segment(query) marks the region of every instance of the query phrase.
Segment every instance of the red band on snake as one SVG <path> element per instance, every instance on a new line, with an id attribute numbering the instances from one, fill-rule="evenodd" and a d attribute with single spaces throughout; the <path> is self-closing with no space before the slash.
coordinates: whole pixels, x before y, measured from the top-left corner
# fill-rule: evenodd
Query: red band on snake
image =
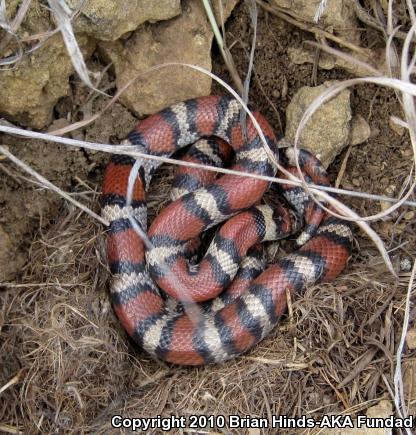
<path id="1" fill-rule="evenodd" d="M 182 170 L 174 188 L 177 198 L 157 216 L 147 233 L 153 248 L 148 250 L 134 228 L 137 224 L 145 232 L 147 227 L 146 191 L 152 176 L 160 163 L 148 160 L 141 162 L 130 197 L 127 192 L 129 180 L 135 160 L 127 156 L 114 155 L 106 170 L 103 188 L 102 214 L 110 223 L 107 245 L 107 256 L 113 276 L 111 296 L 115 311 L 125 329 L 137 343 L 154 357 L 177 364 L 198 365 L 224 361 L 245 352 L 261 340 L 275 327 L 286 308 L 286 291 L 300 292 L 306 285 L 334 279 L 344 268 L 350 254 L 352 234 L 348 224 L 333 217 L 327 216 L 308 197 L 300 187 L 283 186 L 283 194 L 294 209 L 305 218 L 306 226 L 298 240 L 305 244 L 296 251 L 266 268 L 258 243 L 279 238 L 293 231 L 289 213 L 280 206 L 277 211 L 259 203 L 269 185 L 266 181 L 234 175 L 225 175 L 215 178 L 206 171 Z M 176 151 L 205 137 L 217 137 L 228 143 L 235 152 L 231 169 L 271 176 L 276 175 L 251 120 L 247 122 L 246 137 L 241 127 L 240 117 L 242 108 L 236 100 L 226 97 L 209 96 L 176 104 L 140 122 L 127 139 L 141 151 L 158 156 L 170 156 Z M 194 146 L 184 160 L 217 165 L 218 155 L 229 158 L 229 147 L 221 142 Z M 255 113 L 256 119 L 260 124 L 269 145 L 284 166 L 294 172 L 293 149 L 277 149 L 277 142 L 272 129 L 262 115 Z M 298 159 L 305 176 L 316 184 L 327 184 L 327 177 L 318 160 L 308 152 L 299 150 Z M 228 219 L 215 236 L 203 259 L 196 265 L 189 260 L 194 243 L 203 231 Z M 198 316 L 193 316 L 183 307 L 190 301 L 198 301 L 201 309 Z"/>

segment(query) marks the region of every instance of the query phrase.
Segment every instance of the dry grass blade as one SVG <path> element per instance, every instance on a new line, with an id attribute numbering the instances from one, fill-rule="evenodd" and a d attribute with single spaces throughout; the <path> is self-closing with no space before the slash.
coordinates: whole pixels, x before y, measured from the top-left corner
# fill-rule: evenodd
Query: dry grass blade
<path id="1" fill-rule="evenodd" d="M 7 27 L 3 27 L 3 22 L 4 24 L 6 19 L 5 10 L 5 5 L 0 7 L 1 10 L 0 15 L 0 26 L 4 28 L 8 32 L 6 36 L 0 41 L 0 55 L 7 46 L 13 37 L 16 37 L 16 32 L 20 26 L 24 19 L 31 3 L 31 0 L 24 0 L 20 6 L 16 15 L 10 27 L 6 22 Z"/>
<path id="2" fill-rule="evenodd" d="M 20 382 L 21 378 L 21 372 L 20 370 L 18 374 L 17 374 L 4 385 L 0 387 L 0 395 L 9 388 L 14 385 Z"/>
<path id="3" fill-rule="evenodd" d="M 88 69 L 86 65 L 80 48 L 75 36 L 72 25 L 72 12 L 69 8 L 64 0 L 48 0 L 52 12 L 57 22 L 59 30 L 62 34 L 64 42 L 73 65 L 81 80 L 89 87 L 100 93 L 103 92 L 95 88 L 90 79 Z"/>
<path id="4" fill-rule="evenodd" d="M 358 376 L 359 376 L 362 371 L 370 364 L 378 350 L 377 348 L 372 348 L 374 349 L 370 349 L 366 352 L 355 366 L 349 375 L 340 382 L 337 386 L 338 389 L 341 389 L 353 380 Z"/>
<path id="5" fill-rule="evenodd" d="M 410 19 L 413 26 L 416 25 L 416 14 L 415 14 L 413 2 L 410 0 L 406 0 L 407 7 Z"/>
<path id="6" fill-rule="evenodd" d="M 257 27 L 258 17 L 256 4 L 255 0 L 246 0 L 250 13 L 251 23 L 252 28 L 253 32 L 253 36 L 249 58 L 249 63 L 245 80 L 244 81 L 244 89 L 242 94 L 242 98 L 246 105 L 248 104 L 251 77 L 253 69 L 254 63 L 254 56 L 256 47 L 257 33 Z M 243 124 L 245 124 L 245 119 L 243 119 Z M 247 112 L 243 112 L 244 115 Z"/>
<path id="7" fill-rule="evenodd" d="M 402 331 L 399 345 L 396 354 L 396 364 L 394 376 L 394 401 L 396 409 L 403 417 L 407 417 L 406 403 L 404 396 L 404 388 L 402 374 L 402 357 L 406 336 L 408 330 L 410 319 L 410 308 L 411 302 L 410 300 L 411 294 L 414 289 L 414 283 L 416 272 L 416 259 L 415 259 L 412 270 L 407 291 L 406 300 L 405 313 L 402 327 Z"/>
<path id="8" fill-rule="evenodd" d="M 320 19 L 323 14 L 324 13 L 327 6 L 327 0 L 321 0 L 318 6 L 317 6 L 314 18 L 314 22 L 316 23 L 319 22 Z"/>
<path id="9" fill-rule="evenodd" d="M 392 9 L 393 1 L 389 0 L 387 28 L 386 28 L 377 20 L 366 11 L 361 4 L 359 0 L 353 0 L 352 5 L 356 14 L 357 18 L 368 26 L 377 30 L 391 37 L 393 28 L 391 17 L 392 17 Z M 405 40 L 407 33 L 399 30 L 394 33 L 394 37 L 398 39 Z"/>
<path id="10" fill-rule="evenodd" d="M 0 423 L 0 431 L 4 432 L 6 434 L 10 434 L 23 435 L 23 432 L 21 431 L 16 427 L 9 425 Z"/>
<path id="11" fill-rule="evenodd" d="M 216 40 L 222 56 L 232 79 L 237 90 L 242 94 L 244 87 L 240 77 L 238 73 L 231 53 L 225 44 L 216 20 L 212 6 L 210 0 L 202 0 L 204 7 Z"/>
<path id="12" fill-rule="evenodd" d="M 11 27 L 7 19 L 7 15 L 6 2 L 5 0 L 1 0 L 0 5 L 0 28 L 1 26 L 4 30 L 9 31 L 11 30 Z"/>
<path id="13" fill-rule="evenodd" d="M 6 31 L 6 36 L 0 42 L 0 55 L 2 50 L 6 47 L 10 40 L 14 38 L 16 42 L 18 48 L 18 52 L 16 55 L 10 56 L 0 60 L 0 65 L 11 65 L 17 62 L 22 59 L 23 55 L 23 48 L 20 40 L 15 33 L 15 26 L 14 26 L 8 22 L 7 15 L 6 4 L 5 0 L 1 0 L 0 7 L 0 28 Z M 20 7 L 25 14 L 26 11 L 24 10 L 26 5 L 29 6 L 27 1 Z M 20 18 L 19 16 L 16 18 Z"/>
<path id="14" fill-rule="evenodd" d="M 412 26 L 407 35 L 403 48 L 401 62 L 401 77 L 404 82 L 411 84 L 411 76 L 414 70 L 416 59 L 414 52 L 410 50 L 410 46 L 413 36 L 416 31 L 416 21 Z M 410 128 L 408 130 L 410 137 L 413 150 L 413 156 L 416 163 L 416 110 L 412 93 L 403 91 L 402 94 L 403 107 L 406 117 L 407 124 Z M 413 55 L 409 63 L 409 52 L 413 54 Z"/>

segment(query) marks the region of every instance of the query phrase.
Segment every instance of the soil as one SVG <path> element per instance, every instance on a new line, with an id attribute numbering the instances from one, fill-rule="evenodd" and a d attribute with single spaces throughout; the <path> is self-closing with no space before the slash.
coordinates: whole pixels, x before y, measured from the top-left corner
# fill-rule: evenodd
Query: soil
<path id="1" fill-rule="evenodd" d="M 116 413 L 126 415 L 189 414 L 314 415 L 342 412 L 351 407 L 358 412 L 388 393 L 382 374 L 391 379 L 390 357 L 397 344 L 403 312 L 405 280 L 397 282 L 390 276 L 372 243 L 357 230 L 354 254 L 345 275 L 334 282 L 310 289 L 293 305 L 292 310 L 276 331 L 245 357 L 211 368 L 185 369 L 154 362 L 131 343 L 115 318 L 108 301 L 109 275 L 105 265 L 103 228 L 55 194 L 31 182 L 10 163 L 0 160 L 0 224 L 18 249 L 13 258 L 7 258 L 0 284 L 0 350 L 3 362 L 0 368 L 0 388 L 17 375 L 15 384 L 2 393 L 0 420 L 27 433 L 73 430 L 79 432 L 108 431 L 110 416 Z M 407 134 L 400 136 L 389 127 L 389 116 L 402 114 L 393 90 L 366 85 L 354 88 L 351 95 L 352 112 L 363 116 L 372 128 L 370 140 L 351 149 L 341 187 L 380 194 L 397 195 L 404 184 L 413 162 Z M 314 84 L 312 65 L 293 65 L 287 54 L 288 47 L 297 47 L 312 36 L 260 9 L 253 80 L 250 92 L 250 103 L 268 118 L 279 134 L 284 132 L 285 110 L 295 92 L 304 85 L 318 85 L 328 80 L 350 78 L 343 70 L 319 71 Z M 100 186 L 108 155 L 3 135 L 2 141 L 17 156 L 58 186 L 98 212 Z M 415 219 L 406 219 L 408 208 L 402 207 L 389 218 L 373 224 L 392 252 L 394 265 L 406 258 L 415 258 Z M 92 125 L 75 134 L 86 140 L 103 143 L 120 143 L 137 120 L 123 105 L 116 104 Z M 244 77 L 251 38 L 250 20 L 244 5 L 240 3 L 227 23 L 227 38 L 240 75 Z M 100 112 L 106 101 L 102 96 L 90 101 L 88 92 L 74 77 L 71 95 L 62 100 L 55 109 L 55 119 L 78 120 L 82 114 Z M 166 202 L 172 168 L 161 168 L 149 199 L 152 214 Z M 366 352 L 374 347 L 375 338 L 385 343 L 346 386 L 337 387 Z M 347 198 L 346 202 L 365 215 L 380 212 L 380 203 Z M 213 49 L 213 72 L 231 82 L 218 51 Z M 374 46 L 384 46 L 379 33 L 365 29 L 362 36 Z M 103 68 L 98 56 L 89 62 L 89 69 L 98 71 Z M 335 179 L 345 152 L 329 168 Z M 106 86 L 114 80 L 110 70 L 101 85 Z M 212 93 L 223 93 L 215 83 Z"/>

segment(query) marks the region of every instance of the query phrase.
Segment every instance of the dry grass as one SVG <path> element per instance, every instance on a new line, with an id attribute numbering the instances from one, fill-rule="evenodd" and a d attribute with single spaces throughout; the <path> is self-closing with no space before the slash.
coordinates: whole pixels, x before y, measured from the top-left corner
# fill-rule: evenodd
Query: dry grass
<path id="1" fill-rule="evenodd" d="M 377 249 L 363 238 L 346 272 L 334 282 L 312 287 L 289 303 L 289 310 L 274 333 L 243 357 L 220 365 L 198 368 L 182 368 L 154 361 L 131 342 L 120 326 L 109 303 L 107 291 L 110 277 L 106 265 L 102 226 L 66 202 L 59 218 L 45 233 L 40 230 L 30 247 L 30 257 L 19 284 L 2 284 L 0 291 L 0 433 L 54 433 L 58 432 L 93 433 L 111 433 L 110 418 L 115 414 L 134 417 L 202 414 L 207 415 L 232 414 L 258 416 L 286 415 L 290 417 L 304 415 L 318 417 L 328 413 L 352 415 L 361 412 L 395 389 L 393 383 L 397 350 L 400 340 L 410 273 L 401 273 L 398 280 L 386 273 Z M 164 168 L 155 179 L 149 201 L 152 216 L 167 200 L 172 168 Z M 392 253 L 392 261 L 396 267 L 402 258 L 416 258 L 416 232 L 412 221 L 398 236 L 408 243 Z M 406 350 L 402 358 L 404 366 L 416 359 L 415 351 Z M 98 209 L 97 195 L 92 191 L 87 206 Z M 225 432 L 222 428 L 212 428 L 204 433 Z M 400 240 L 393 240 L 392 246 L 400 244 Z M 414 301 L 414 287 L 410 297 Z M 409 318 L 414 319 L 414 308 Z"/>
<path id="2" fill-rule="evenodd" d="M 7 430 L 20 429 L 25 433 L 67 431 L 78 433 L 108 433 L 111 415 L 136 416 L 211 414 L 317 416 L 328 413 L 353 413 L 361 411 L 388 394 L 381 377 L 393 380 L 395 352 L 400 336 L 409 273 L 402 273 L 398 282 L 384 272 L 375 249 L 369 245 L 351 263 L 349 270 L 333 283 L 315 286 L 291 303 L 291 309 L 274 333 L 247 355 L 227 363 L 201 368 L 181 368 L 156 362 L 132 345 L 113 314 L 106 291 L 109 275 L 105 265 L 104 234 L 98 225 L 69 205 L 56 223 L 45 233 L 39 233 L 30 248 L 30 258 L 21 284 L 9 286 L 2 290 L 0 317 L 1 334 L 0 353 L 2 359 L 0 388 L 13 380 L 1 393 L 0 421 L 8 424 Z M 154 206 L 166 197 L 170 169 L 162 172 L 149 201 Z M 408 244 L 408 253 L 416 258 L 415 237 Z M 406 353 L 404 362 L 415 356 Z M 96 196 L 90 202 L 96 205 Z"/>

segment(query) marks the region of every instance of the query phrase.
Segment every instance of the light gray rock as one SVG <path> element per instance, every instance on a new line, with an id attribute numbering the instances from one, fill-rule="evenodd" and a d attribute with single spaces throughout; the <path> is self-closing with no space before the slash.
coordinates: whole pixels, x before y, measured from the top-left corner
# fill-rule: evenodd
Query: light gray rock
<path id="1" fill-rule="evenodd" d="M 168 21 L 144 25 L 139 28 L 124 44 L 119 41 L 111 43 L 100 44 L 101 51 L 113 62 L 115 67 L 117 88 L 121 90 L 126 84 L 131 83 L 121 97 L 121 101 L 138 115 L 142 116 L 156 112 L 176 102 L 210 94 L 212 79 L 207 75 L 183 66 L 170 66 L 157 70 L 150 70 L 155 66 L 171 62 L 197 65 L 211 72 L 211 49 L 213 34 L 202 4 L 199 0 L 185 0 L 182 5 L 183 11 L 181 15 Z M 223 16 L 227 19 L 238 0 L 228 0 L 222 2 L 224 6 Z"/>
<path id="2" fill-rule="evenodd" d="M 43 128 L 50 123 L 54 106 L 61 97 L 68 95 L 69 89 L 69 77 L 75 72 L 60 33 L 45 42 L 43 46 L 30 55 L 23 57 L 13 68 L 0 71 L 0 112 L 11 120 L 30 127 Z M 128 32 L 134 30 L 145 21 L 165 20 L 181 13 L 180 0 L 138 0 L 126 1 L 89 0 L 84 3 L 81 13 L 73 22 L 77 40 L 83 52 L 86 61 L 96 46 L 96 39 L 104 39 L 113 40 Z M 46 32 L 56 25 L 51 19 L 49 11 L 37 0 L 33 0 L 23 22 L 18 31 L 19 38 Z M 21 4 L 20 0 L 13 0 L 7 3 L 7 17 L 11 22 Z M 2 54 L 3 57 L 12 55 L 17 51 L 12 42 Z M 67 4 L 75 9 L 79 0 L 68 0 Z"/>
<path id="3" fill-rule="evenodd" d="M 74 71 L 72 64 L 60 35 L 59 34 L 50 38 L 43 46 L 28 57 L 24 57 L 19 63 L 15 69 L 0 71 L 0 112 L 8 116 L 10 120 L 36 128 L 42 128 L 51 121 L 53 108 L 59 99 L 69 93 L 69 77 Z M 83 50 L 84 54 L 88 56 L 93 50 L 95 43 L 84 35 L 78 35 L 78 42 Z"/>
<path id="4" fill-rule="evenodd" d="M 321 106 L 314 114 L 302 131 L 298 145 L 301 148 L 305 148 L 309 150 L 319 158 L 326 168 L 348 143 L 350 143 L 350 122 L 352 117 L 350 103 L 350 94 L 349 90 L 344 90 L 335 97 Z M 295 135 L 300 121 L 305 111 L 315 98 L 327 89 L 333 82 L 327 82 L 319 87 L 310 87 L 306 86 L 300 89 L 294 96 L 286 111 L 287 118 L 285 139 L 294 144 Z"/>
<path id="5" fill-rule="evenodd" d="M 365 119 L 361 115 L 357 115 L 352 118 L 351 122 L 351 126 L 349 142 L 352 145 L 357 145 L 362 143 L 369 139 L 371 135 L 371 129 L 369 125 Z"/>

